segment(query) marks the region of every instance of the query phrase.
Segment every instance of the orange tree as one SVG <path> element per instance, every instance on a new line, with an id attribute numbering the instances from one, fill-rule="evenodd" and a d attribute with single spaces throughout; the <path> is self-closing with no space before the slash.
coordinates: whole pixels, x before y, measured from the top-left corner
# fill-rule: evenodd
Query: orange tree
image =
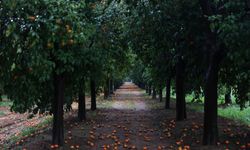
<path id="1" fill-rule="evenodd" d="M 0 53 L 1 65 L 1 79 L 4 83 L 5 91 L 9 98 L 13 100 L 12 110 L 20 112 L 31 111 L 36 111 L 40 110 L 40 112 L 51 111 L 54 117 L 53 122 L 53 144 L 63 145 L 64 141 L 63 124 L 63 107 L 65 103 L 64 98 L 67 92 L 70 82 L 67 81 L 72 73 L 76 73 L 75 69 L 81 62 L 83 58 L 78 59 L 79 54 L 83 54 L 88 44 L 88 39 L 93 30 L 92 26 L 88 21 L 86 17 L 85 1 L 45 0 L 5 0 L 1 2 L 0 14 L 1 20 L 0 24 L 1 28 L 1 49 Z"/>
<path id="2" fill-rule="evenodd" d="M 127 44 L 127 40 L 125 36 L 126 28 L 126 18 L 127 20 L 126 13 L 127 13 L 126 6 L 122 1 L 101 1 L 99 2 L 95 2 L 93 6 L 95 6 L 94 13 L 93 17 L 95 18 L 96 32 L 93 38 L 93 44 L 91 48 L 94 56 L 95 54 L 94 60 L 92 64 L 96 67 L 91 67 L 92 79 L 96 81 L 96 86 L 103 86 L 104 90 L 105 98 L 107 98 L 113 91 L 116 88 L 121 84 L 121 81 L 125 74 L 126 70 L 128 70 L 130 62 L 130 57 L 131 52 L 128 48 Z"/>
<path id="3" fill-rule="evenodd" d="M 248 1 L 219 1 L 199 0 L 189 2 L 178 0 L 169 0 L 167 1 L 126 1 L 131 5 L 132 15 L 130 32 L 132 36 L 131 41 L 133 49 L 146 66 L 155 72 L 151 73 L 154 82 L 156 82 L 162 79 L 161 75 L 168 76 L 172 72 L 170 68 L 174 67 L 176 98 L 176 117 L 179 121 L 186 119 L 185 104 L 185 94 L 188 92 L 196 92 L 201 93 L 202 88 L 205 96 L 204 109 L 204 125 L 203 144 L 215 144 L 218 140 L 218 125 L 217 121 L 218 115 L 218 86 L 229 85 L 233 87 L 237 101 L 241 106 L 241 108 L 245 107 L 245 104 L 249 99 L 249 68 L 249 51 L 249 46 L 245 41 L 249 36 L 249 15 L 250 5 Z M 167 55 L 163 59 L 161 58 L 165 51 Z M 164 64 L 164 60 L 170 62 Z"/>

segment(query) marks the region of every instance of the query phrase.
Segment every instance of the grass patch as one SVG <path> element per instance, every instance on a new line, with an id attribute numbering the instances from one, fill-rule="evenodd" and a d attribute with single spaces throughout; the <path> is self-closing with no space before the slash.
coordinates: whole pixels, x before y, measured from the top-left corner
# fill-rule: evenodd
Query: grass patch
<path id="1" fill-rule="evenodd" d="M 0 111 L 0 116 L 2 116 L 6 114 L 2 111 Z"/>
<path id="2" fill-rule="evenodd" d="M 8 107 L 12 106 L 13 102 L 9 101 L 1 101 L 0 104 L 0 106 L 4 107 Z"/>
<path id="3" fill-rule="evenodd" d="M 200 112 L 204 112 L 204 108 L 202 104 L 188 103 L 187 102 L 187 107 L 193 110 Z"/>
<path id="4" fill-rule="evenodd" d="M 223 117 L 237 121 L 238 121 L 244 124 L 249 125 L 250 125 L 250 115 L 249 117 L 250 111 L 250 107 L 243 109 L 245 110 L 240 110 L 240 108 L 237 104 L 233 104 L 233 105 L 221 108 L 219 106 L 218 111 L 218 115 L 222 117 Z M 200 112 L 204 112 L 204 104 L 202 103 L 191 103 L 192 97 L 193 96 L 187 96 L 186 99 L 187 103 L 187 107 L 193 110 Z"/>
<path id="5" fill-rule="evenodd" d="M 218 96 L 218 100 L 216 101 L 218 101 L 218 105 L 226 103 L 225 102 L 225 100 L 224 95 L 219 94 Z M 194 95 L 195 94 L 187 94 L 186 97 L 186 102 L 192 102 Z M 235 98 L 236 99 L 234 96 L 235 95 L 231 95 L 233 105 L 234 104 L 236 104 Z M 203 104 L 204 102 L 204 96 L 201 96 L 200 99 Z"/>
<path id="6" fill-rule="evenodd" d="M 241 111 L 239 106 L 231 105 L 233 106 L 229 106 L 225 108 L 219 108 L 218 111 L 219 116 L 223 116 L 223 117 L 239 121 L 245 124 L 250 125 L 250 108 L 247 108 L 243 110 L 242 109 Z"/>
<path id="7" fill-rule="evenodd" d="M 9 145 L 12 145 L 19 141 L 24 137 L 28 136 L 35 133 L 37 131 L 42 129 L 43 127 L 48 125 L 52 123 L 53 119 L 53 118 L 54 117 L 51 116 L 47 117 L 41 122 L 35 126 L 24 128 L 26 129 L 23 129 L 19 135 L 10 137 L 9 142 L 10 140 Z"/>
<path id="8" fill-rule="evenodd" d="M 234 120 L 247 125 L 250 125 L 250 107 L 243 109 L 245 110 L 240 110 L 240 108 L 233 100 L 233 105 L 227 107 L 221 108 L 219 106 L 218 111 L 218 115 L 222 117 Z M 192 103 L 193 96 L 192 94 L 188 94 L 187 96 L 186 94 L 186 99 L 187 107 L 192 110 L 199 112 L 204 112 L 204 105 L 203 107 L 204 98 L 202 98 L 202 103 Z M 154 103 L 149 105 L 150 107 L 150 109 L 157 109 L 162 107 L 162 103 Z M 224 102 L 224 97 L 222 96 L 221 95 L 218 99 L 218 104 L 220 104 Z M 175 101 L 176 97 L 177 96 L 173 95 L 171 96 L 171 100 Z M 235 99 L 234 97 L 231 98 Z M 150 98 L 149 96 L 148 98 Z M 150 102 L 149 100 L 148 102 Z"/>

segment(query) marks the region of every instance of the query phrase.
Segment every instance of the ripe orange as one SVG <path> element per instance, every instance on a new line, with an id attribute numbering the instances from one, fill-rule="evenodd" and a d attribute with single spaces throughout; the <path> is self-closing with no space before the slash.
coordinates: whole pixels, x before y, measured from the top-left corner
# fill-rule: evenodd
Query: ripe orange
<path id="1" fill-rule="evenodd" d="M 125 139 L 125 143 L 128 143 L 129 141 L 129 139 Z"/>
<path id="2" fill-rule="evenodd" d="M 68 40 L 68 45 L 73 45 L 74 44 L 74 40 L 73 39 L 69 39 L 71 40 Z"/>
<path id="3" fill-rule="evenodd" d="M 30 16 L 27 18 L 31 21 L 35 21 L 36 17 L 34 16 Z"/>
<path id="4" fill-rule="evenodd" d="M 53 49 L 53 44 L 50 42 L 47 43 L 47 48 L 51 49 L 52 47 Z"/>
<path id="5" fill-rule="evenodd" d="M 68 28 L 67 33 L 72 33 L 72 31 L 73 30 L 69 29 Z"/>
<path id="6" fill-rule="evenodd" d="M 67 25 L 65 26 L 68 31 L 71 27 L 70 26 L 70 25 Z"/>

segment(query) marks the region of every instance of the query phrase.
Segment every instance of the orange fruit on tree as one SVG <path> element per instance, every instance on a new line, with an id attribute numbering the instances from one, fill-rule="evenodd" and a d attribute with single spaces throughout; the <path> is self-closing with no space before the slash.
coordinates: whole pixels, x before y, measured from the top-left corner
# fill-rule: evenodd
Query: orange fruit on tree
<path id="1" fill-rule="evenodd" d="M 53 49 L 53 43 L 49 42 L 47 44 L 47 48 L 51 49 L 52 47 Z"/>
<path id="2" fill-rule="evenodd" d="M 69 39 L 71 40 L 68 40 L 68 45 L 73 45 L 74 44 L 74 40 L 73 39 Z"/>
<path id="3" fill-rule="evenodd" d="M 72 31 L 73 30 L 69 29 L 68 28 L 67 33 L 72 33 Z"/>
<path id="4" fill-rule="evenodd" d="M 35 21 L 36 17 L 34 16 L 30 16 L 27 18 L 31 21 Z"/>
<path id="5" fill-rule="evenodd" d="M 67 30 L 71 28 L 70 25 L 65 25 L 65 26 Z"/>

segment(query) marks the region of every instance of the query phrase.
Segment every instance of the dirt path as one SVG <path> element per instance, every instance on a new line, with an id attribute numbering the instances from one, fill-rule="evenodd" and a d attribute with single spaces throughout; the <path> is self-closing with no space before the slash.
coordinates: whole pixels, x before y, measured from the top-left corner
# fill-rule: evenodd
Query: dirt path
<path id="1" fill-rule="evenodd" d="M 208 150 L 215 149 L 221 150 L 226 149 L 236 150 L 241 148 L 241 146 L 249 142 L 250 137 L 249 133 L 250 129 L 246 126 L 238 125 L 234 122 L 221 118 L 219 119 L 220 133 L 220 141 L 217 146 L 209 146 L 205 147 L 201 145 L 202 133 L 202 127 L 203 115 L 199 113 L 188 111 L 188 120 L 180 122 L 175 122 L 175 109 L 166 110 L 163 108 L 164 104 L 145 96 L 144 92 L 132 83 L 125 83 L 121 88 L 117 90 L 111 99 L 107 102 L 102 100 L 98 102 L 99 109 L 93 112 L 88 110 L 87 114 L 89 119 L 85 122 L 79 123 L 73 119 L 77 117 L 73 111 L 72 117 L 65 122 L 65 145 L 63 149 L 102 150 L 109 150 L 132 149 L 143 150 L 182 149 L 193 149 L 200 150 L 204 149 Z M 26 139 L 22 145 L 14 146 L 13 149 L 23 148 L 30 149 L 50 149 L 51 134 L 51 130 L 49 130 L 44 133 L 34 137 Z M 103 104 L 108 106 L 100 108 Z"/>
<path id="2" fill-rule="evenodd" d="M 115 93 L 112 98 L 114 101 L 113 105 L 112 103 L 112 108 L 119 110 L 127 110 L 133 108 L 138 111 L 141 110 L 147 110 L 147 107 L 145 101 L 145 97 L 142 91 L 136 86 L 130 83 L 126 83 L 118 89 Z"/>

